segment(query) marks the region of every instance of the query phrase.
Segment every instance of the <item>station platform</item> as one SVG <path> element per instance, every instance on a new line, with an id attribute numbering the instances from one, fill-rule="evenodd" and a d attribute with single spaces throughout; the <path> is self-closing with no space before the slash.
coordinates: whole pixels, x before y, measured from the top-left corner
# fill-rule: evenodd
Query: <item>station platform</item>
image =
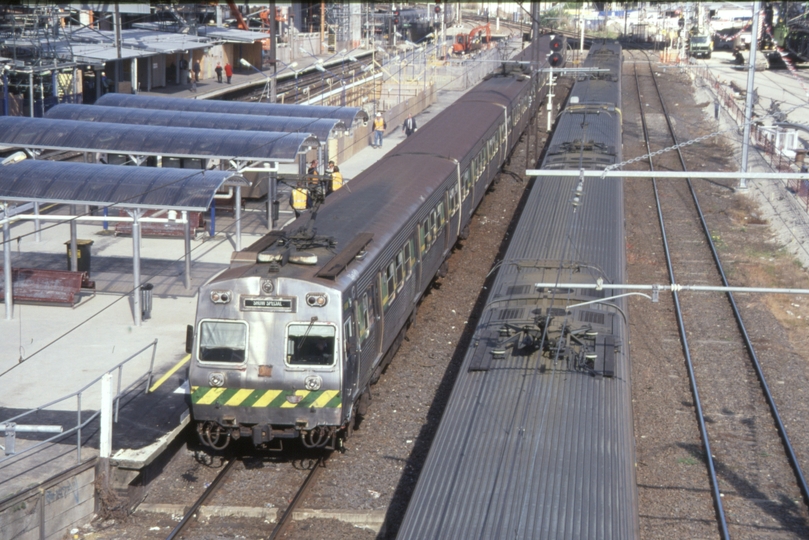
<path id="1" fill-rule="evenodd" d="M 203 232 L 192 239 L 191 288 L 185 288 L 183 239 L 144 237 L 141 244 L 141 281 L 154 284 L 151 317 L 135 326 L 130 292 L 133 288 L 132 236 L 118 236 L 98 225 L 77 224 L 78 238 L 91 240 L 90 279 L 96 282 L 95 293 L 84 293 L 74 306 L 15 304 L 13 320 L 0 320 L 0 395 L 0 422 L 65 396 L 72 396 L 18 422 L 28 424 L 59 425 L 65 430 L 75 428 L 79 414 L 85 419 L 100 409 L 101 395 L 100 384 L 94 384 L 83 390 L 80 398 L 71 395 L 136 353 L 120 370 L 121 388 L 132 387 L 121 399 L 117 422 L 113 425 L 113 465 L 126 472 L 119 480 L 125 482 L 157 460 L 171 446 L 189 422 L 187 372 L 190 356 L 185 351 L 186 325 L 194 323 L 198 287 L 227 267 L 235 245 L 233 217 L 231 213 L 217 211 L 215 236 Z M 96 421 L 83 428 L 80 458 L 75 434 L 30 453 L 6 460 L 0 448 L 0 502 L 98 454 L 98 426 Z M 35 239 L 33 222 L 19 222 L 13 225 L 12 263 L 15 268 L 26 267 L 62 270 L 67 268 L 66 242 L 69 238 L 69 224 L 44 225 L 39 242 Z M 367 147 L 339 165 L 349 190 L 351 180 L 405 140 L 400 129 L 392 129 L 380 149 Z M 265 202 L 248 202 L 242 217 L 242 246 L 247 246 L 268 232 Z M 439 91 L 437 102 L 415 117 L 420 127 L 459 97 L 464 91 Z M 43 434 L 17 433 L 15 449 L 19 452 L 46 438 Z M 282 187 L 279 228 L 295 218 Z M 42 212 L 67 213 L 65 207 L 55 206 Z"/>

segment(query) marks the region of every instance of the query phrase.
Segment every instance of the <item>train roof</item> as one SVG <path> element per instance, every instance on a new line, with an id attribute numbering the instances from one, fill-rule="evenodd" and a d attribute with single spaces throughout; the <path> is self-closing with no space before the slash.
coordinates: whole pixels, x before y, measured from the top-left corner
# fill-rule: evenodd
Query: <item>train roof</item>
<path id="1" fill-rule="evenodd" d="M 624 281 L 623 189 L 620 181 L 587 181 L 579 205 L 573 206 L 578 178 L 538 178 L 526 201 L 468 349 L 400 529 L 398 539 L 535 538 L 630 538 L 638 536 L 633 430 L 625 320 L 620 310 L 602 304 L 573 308 L 567 306 L 603 296 L 598 291 L 549 289 L 537 291 L 533 285 L 538 282 L 593 283 L 599 276 L 610 283 Z M 595 339 L 602 363 L 613 343 L 624 345 L 614 356 L 614 372 L 612 378 L 597 376 L 546 349 L 519 351 L 502 344 L 505 325 L 523 329 L 547 318 L 551 317 L 548 333 L 565 327 L 599 333 Z M 615 159 L 620 159 L 620 115 L 592 113 L 587 119 L 602 122 L 605 136 L 611 121 Z M 581 128 L 581 117 L 569 116 L 570 128 L 555 132 L 551 144 L 559 146 L 576 138 L 575 123 Z"/>
<path id="2" fill-rule="evenodd" d="M 494 76 L 478 85 L 440 113 L 428 124 L 419 127 L 418 136 L 407 138 L 389 154 L 352 180 L 347 189 L 342 189 L 329 196 L 318 212 L 314 226 L 321 234 L 333 236 L 337 246 L 331 250 L 324 248 L 309 250 L 319 256 L 317 266 L 306 268 L 290 264 L 280 270 L 279 277 L 292 276 L 312 280 L 326 261 L 354 243 L 363 233 L 373 233 L 373 240 L 367 244 L 365 260 L 354 268 L 379 264 L 377 259 L 388 255 L 386 250 L 396 235 L 402 235 L 414 227 L 416 210 L 432 197 L 436 202 L 444 195 L 436 190 L 449 177 L 457 178 L 458 170 L 457 159 L 463 170 L 472 156 L 469 149 L 486 143 L 478 135 L 487 127 L 496 125 L 504 116 L 505 107 L 527 89 L 530 80 L 521 74 Z M 217 279 L 222 280 L 264 272 L 262 264 L 254 268 L 234 268 L 223 273 Z M 310 218 L 308 212 L 284 229 L 288 233 L 305 226 Z M 352 283 L 351 272 L 337 277 L 335 287 L 342 288 Z"/>

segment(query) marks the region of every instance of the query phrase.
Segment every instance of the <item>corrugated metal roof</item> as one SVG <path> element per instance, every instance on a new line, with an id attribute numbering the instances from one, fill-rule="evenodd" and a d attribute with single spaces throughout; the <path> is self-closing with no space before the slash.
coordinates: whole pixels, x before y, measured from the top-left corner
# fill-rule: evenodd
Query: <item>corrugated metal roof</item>
<path id="1" fill-rule="evenodd" d="M 29 201 L 97 205 L 117 204 L 126 208 L 164 209 L 168 208 L 191 211 L 204 211 L 211 205 L 215 191 L 229 180 L 244 181 L 242 177 L 230 171 L 210 171 L 85 164 L 79 163 L 25 160 L 18 163 L 0 167 L 0 200 L 23 202 Z"/>
<path id="2" fill-rule="evenodd" d="M 97 105 L 137 108 L 217 113 L 228 114 L 242 114 L 268 116 L 286 116 L 312 118 L 327 118 L 341 120 L 346 126 L 353 127 L 355 123 L 368 121 L 368 114 L 362 108 L 345 107 L 311 106 L 282 104 L 256 103 L 210 100 L 194 100 L 190 99 L 108 93 L 96 101 Z"/>
<path id="3" fill-rule="evenodd" d="M 230 42 L 251 43 L 265 39 L 269 39 L 269 34 L 264 32 L 251 31 L 213 26 L 204 26 L 199 28 L 199 34 L 224 41 Z"/>
<path id="4" fill-rule="evenodd" d="M 347 130 L 345 126 L 339 119 L 318 119 L 294 117 L 258 116 L 239 114 L 207 113 L 169 110 L 132 108 L 95 105 L 78 105 L 65 103 L 51 108 L 46 114 L 47 118 L 93 122 L 108 122 L 112 123 L 206 129 L 225 129 L 241 131 L 283 132 L 296 133 L 311 133 L 324 145 L 328 138 L 337 136 L 338 132 Z"/>
<path id="5" fill-rule="evenodd" d="M 397 538 L 401 539 L 442 539 L 539 538 L 545 539 L 594 538 L 617 540 L 638 536 L 630 370 L 627 328 L 620 310 L 601 304 L 567 310 L 566 306 L 593 299 L 581 290 L 537 292 L 534 282 L 594 282 L 597 277 L 617 283 L 625 281 L 623 186 L 620 181 L 587 181 L 578 208 L 571 203 L 579 179 L 571 178 L 538 178 L 528 197 L 464 360 Z M 565 350 L 576 346 L 571 338 L 561 350 L 551 343 L 549 351 L 505 347 L 500 331 L 507 322 L 517 328 L 538 328 L 536 317 L 545 322 L 551 308 L 558 328 L 562 322 L 577 331 L 588 326 L 600 336 L 614 336 L 622 346 L 615 354 L 614 378 L 600 377 Z M 615 145 L 620 160 L 620 127 L 616 115 L 581 112 L 562 115 L 552 141 L 555 145 L 581 137 L 582 125 L 587 125 L 587 141 Z M 607 95 L 591 92 L 587 99 L 606 101 Z M 626 303 L 621 298 L 613 303 L 626 313 Z"/>
<path id="6" fill-rule="evenodd" d="M 317 139 L 308 133 L 279 133 L 167 127 L 156 128 L 151 126 L 49 119 L 45 118 L 0 117 L 0 144 L 27 148 L 126 153 L 130 154 L 233 159 L 253 159 L 282 162 L 295 162 L 297 155 L 307 149 L 318 145 Z"/>

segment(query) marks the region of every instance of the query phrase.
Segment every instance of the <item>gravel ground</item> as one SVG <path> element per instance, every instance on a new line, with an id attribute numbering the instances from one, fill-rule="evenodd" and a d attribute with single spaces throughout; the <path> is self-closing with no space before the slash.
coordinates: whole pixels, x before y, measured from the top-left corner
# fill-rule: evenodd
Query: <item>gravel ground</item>
<path id="1" fill-rule="evenodd" d="M 786 461 L 747 357 L 729 334 L 735 325 L 729 313 L 704 298 L 683 292 L 681 299 L 696 366 L 696 373 L 718 469 L 731 535 L 742 538 L 806 538 L 807 514 Z M 719 536 L 704 459 L 670 296 L 662 295 L 659 305 L 633 299 L 630 314 L 633 343 L 633 394 L 637 449 L 641 531 L 644 538 Z M 805 272 L 786 255 L 770 257 L 780 251 L 753 201 L 718 183 L 695 182 L 708 225 L 732 285 L 791 286 L 806 281 Z M 768 309 L 768 304 L 786 302 L 773 296 L 736 295 L 747 326 L 795 445 L 805 449 L 805 430 L 796 420 L 804 415 L 807 365 L 791 344 L 805 343 L 805 325 L 793 324 L 795 333 L 777 321 L 778 309 Z M 627 235 L 630 281 L 635 283 L 668 282 L 654 203 L 647 180 L 627 180 Z M 690 78 L 678 70 L 657 68 L 662 90 L 681 142 L 715 130 L 711 100 L 695 101 Z M 719 138 L 684 149 L 690 170 L 739 170 L 733 161 L 735 141 Z M 624 159 L 645 153 L 638 139 L 640 129 L 632 64 L 626 63 L 624 85 Z M 703 283 L 699 267 L 705 264 L 705 243 L 695 234 L 674 244 L 676 274 L 682 283 Z M 691 197 L 672 189 L 673 180 L 661 187 L 664 209 Z M 651 88 L 643 102 L 653 138 L 666 125 L 655 121 Z M 668 221 L 671 232 L 682 228 L 681 219 Z M 779 270 L 762 268 L 762 261 L 773 263 Z M 739 268 L 756 269 L 743 274 Z M 657 166 L 667 169 L 665 160 Z"/>
<path id="2" fill-rule="evenodd" d="M 485 283 L 528 183 L 521 178 L 526 168 L 524 142 L 519 144 L 506 168 L 516 174 L 499 174 L 471 223 L 469 239 L 459 244 L 450 258 L 448 277 L 438 280 L 419 305 L 417 318 L 391 365 L 372 390 L 373 397 L 368 414 L 346 445 L 345 454 L 335 453 L 301 505 L 305 509 L 362 511 L 384 515 L 386 525 L 380 534 L 332 519 L 309 519 L 293 522 L 283 538 L 332 539 L 394 538 L 439 421 L 486 292 Z M 257 457 L 247 446 L 239 450 L 249 456 L 236 465 L 227 480 L 208 504 L 265 508 L 271 511 L 286 506 L 304 477 L 307 463 L 289 459 L 294 451 Z M 222 459 L 196 460 L 193 440 L 190 449 L 179 451 L 151 487 L 142 507 L 155 509 L 158 504 L 190 505 L 215 476 Z M 181 517 L 175 514 L 138 511 L 124 521 L 107 520 L 81 532 L 85 539 L 131 539 L 164 538 Z M 273 525 L 260 518 L 244 519 L 211 517 L 202 519 L 185 538 L 266 538 Z M 566 95 L 569 80 L 557 86 L 557 95 Z M 545 133 L 539 132 L 540 144 L 544 143 Z"/>

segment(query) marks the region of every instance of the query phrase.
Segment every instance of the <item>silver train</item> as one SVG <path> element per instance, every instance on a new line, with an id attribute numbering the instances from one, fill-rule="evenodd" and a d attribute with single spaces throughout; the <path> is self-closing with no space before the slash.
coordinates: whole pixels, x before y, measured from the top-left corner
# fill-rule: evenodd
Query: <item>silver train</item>
<path id="1" fill-rule="evenodd" d="M 351 435 L 357 416 L 365 415 L 370 399 L 370 385 L 376 381 L 400 345 L 420 299 L 434 277 L 446 271 L 446 260 L 457 240 L 465 236 L 473 212 L 537 108 L 546 88 L 540 78 L 532 78 L 524 64 L 510 64 L 474 88 L 349 184 L 352 190 L 340 189 L 310 214 L 305 214 L 283 230 L 270 233 L 245 250 L 234 253 L 231 266 L 200 289 L 195 325 L 188 330 L 187 349 L 192 355 L 190 374 L 192 416 L 203 444 L 221 450 L 231 439 L 248 438 L 257 446 L 280 450 L 284 439 L 299 438 L 306 447 L 338 448 Z M 552 39 L 547 35 L 521 53 L 519 59 L 549 58 Z"/>

